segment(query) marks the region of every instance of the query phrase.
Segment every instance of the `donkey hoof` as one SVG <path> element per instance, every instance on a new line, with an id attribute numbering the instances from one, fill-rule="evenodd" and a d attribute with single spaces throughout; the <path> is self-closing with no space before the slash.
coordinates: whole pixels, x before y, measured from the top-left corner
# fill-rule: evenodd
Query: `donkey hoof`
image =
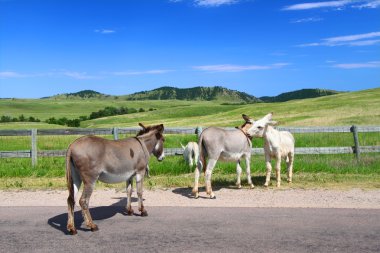
<path id="1" fill-rule="evenodd" d="M 216 197 L 214 193 L 212 192 L 211 191 L 210 198 L 211 199 L 216 199 Z"/>
<path id="2" fill-rule="evenodd" d="M 241 189 L 241 184 L 236 184 L 238 189 Z"/>
<path id="3" fill-rule="evenodd" d="M 250 189 L 254 189 L 255 186 L 252 184 L 250 185 Z"/>
<path id="4" fill-rule="evenodd" d="M 133 209 L 131 209 L 127 210 L 127 213 L 125 213 L 129 216 L 132 216 L 134 213 Z"/>
<path id="5" fill-rule="evenodd" d="M 73 229 L 69 229 L 68 233 L 71 235 L 76 235 L 77 234 L 77 230 L 75 228 Z"/>
<path id="6" fill-rule="evenodd" d="M 91 227 L 91 231 L 94 232 L 99 230 L 98 226 L 94 224 L 95 225 Z"/>
<path id="7" fill-rule="evenodd" d="M 200 198 L 199 197 L 199 193 L 197 192 L 193 192 L 195 200 L 196 199 Z"/>
<path id="8" fill-rule="evenodd" d="M 148 214 L 146 210 L 145 210 L 141 212 L 141 216 L 144 217 L 148 216 Z"/>

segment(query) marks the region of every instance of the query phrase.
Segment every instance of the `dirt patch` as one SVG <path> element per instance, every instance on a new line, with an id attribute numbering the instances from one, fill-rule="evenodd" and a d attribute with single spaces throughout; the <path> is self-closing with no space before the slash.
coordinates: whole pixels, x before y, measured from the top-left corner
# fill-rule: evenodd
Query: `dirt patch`
<path id="1" fill-rule="evenodd" d="M 366 190 L 354 189 L 345 191 L 337 190 L 331 190 L 275 189 L 228 189 L 224 188 L 215 190 L 216 199 L 208 199 L 205 192 L 201 191 L 199 199 L 194 199 L 191 195 L 191 188 L 173 188 L 175 189 L 153 190 L 144 190 L 144 203 L 146 207 L 153 206 L 180 206 L 203 207 L 280 207 L 323 208 L 347 208 L 370 209 L 380 209 L 380 190 Z M 0 202 L 0 206 L 66 206 L 66 200 L 68 195 L 68 191 L 0 191 L 1 197 Z M 113 189 L 100 189 L 94 191 L 93 195 L 90 202 L 90 207 L 114 205 L 126 205 L 126 192 Z M 136 192 L 134 192 L 132 205 L 136 205 Z"/>

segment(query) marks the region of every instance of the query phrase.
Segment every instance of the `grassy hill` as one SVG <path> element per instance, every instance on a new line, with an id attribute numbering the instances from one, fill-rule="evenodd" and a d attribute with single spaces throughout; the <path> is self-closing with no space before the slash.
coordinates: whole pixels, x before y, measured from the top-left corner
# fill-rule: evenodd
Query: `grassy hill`
<path id="1" fill-rule="evenodd" d="M 304 89 L 283 93 L 277 96 L 265 96 L 258 98 L 247 93 L 228 89 L 220 86 L 210 87 L 179 88 L 173 87 L 165 86 L 153 90 L 134 93 L 133 94 L 120 96 L 121 99 L 126 100 L 169 100 L 210 101 L 214 100 L 223 101 L 226 103 L 240 103 L 273 102 L 283 102 L 298 99 L 313 98 L 341 93 L 337 91 L 324 89 Z M 66 93 L 48 97 L 44 97 L 41 99 L 107 99 L 119 99 L 119 96 L 114 96 L 103 94 L 93 90 L 83 90 L 75 93 Z"/>
<path id="2" fill-rule="evenodd" d="M 302 90 L 298 90 L 290 92 L 283 93 L 277 96 L 267 96 L 258 98 L 264 102 L 282 102 L 299 99 L 312 98 L 325 96 L 338 94 L 339 92 L 334 90 L 320 89 L 300 89 Z"/>
<path id="3" fill-rule="evenodd" d="M 359 125 L 380 125 L 380 88 L 354 92 L 344 93 L 316 98 L 297 100 L 280 103 L 260 103 L 240 105 L 234 104 L 225 105 L 220 101 L 216 101 L 156 100 L 128 101 L 121 99 L 69 99 L 65 100 L 43 99 L 0 99 L 0 115 L 18 116 L 22 114 L 28 117 L 32 116 L 44 120 L 50 117 L 66 117 L 70 119 L 89 114 L 109 106 L 119 107 L 123 106 L 137 108 L 145 108 L 146 112 L 108 117 L 85 121 L 81 123 L 81 127 L 89 127 L 94 128 L 120 126 L 118 127 L 137 126 L 139 121 L 149 124 L 163 123 L 167 126 L 235 126 L 242 123 L 241 114 L 245 113 L 256 119 L 270 112 L 274 112 L 274 118 L 283 125 L 290 126 L 329 126 L 358 124 Z M 27 128 L 63 128 L 63 126 L 41 123 L 0 123 L 0 128 L 4 129 Z M 146 111 L 152 107 L 158 110 Z"/>
<path id="4" fill-rule="evenodd" d="M 260 100 L 253 96 L 246 93 L 228 89 L 220 86 L 216 86 L 214 87 L 203 87 L 183 88 L 167 87 L 163 87 L 149 91 L 144 91 L 135 93 L 130 95 L 124 96 L 125 99 L 130 100 L 174 100 L 172 99 L 181 100 L 203 100 L 208 101 L 215 100 L 233 102 L 244 102 L 249 103 L 260 102 Z"/>
<path id="5" fill-rule="evenodd" d="M 50 97 L 45 97 L 41 99 L 79 99 L 77 98 L 85 99 L 89 99 L 93 98 L 100 99 L 114 97 L 109 95 L 103 94 L 93 90 L 84 90 L 74 93 L 68 93 L 60 94 Z"/>

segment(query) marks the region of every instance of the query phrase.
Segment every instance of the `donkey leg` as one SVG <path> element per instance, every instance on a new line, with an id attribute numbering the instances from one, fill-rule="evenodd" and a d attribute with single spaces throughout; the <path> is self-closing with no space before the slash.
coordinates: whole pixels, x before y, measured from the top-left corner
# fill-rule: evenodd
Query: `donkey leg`
<path id="1" fill-rule="evenodd" d="M 271 160 L 269 155 L 265 155 L 266 161 L 266 178 L 264 186 L 267 187 L 268 187 L 270 180 L 271 173 L 272 169 Z"/>
<path id="2" fill-rule="evenodd" d="M 242 169 L 240 165 L 240 160 L 238 161 L 237 162 L 236 170 L 237 174 L 237 180 L 236 184 L 238 189 L 242 188 L 241 187 L 241 177 Z"/>
<path id="3" fill-rule="evenodd" d="M 194 186 L 192 192 L 195 198 L 198 198 L 199 197 L 199 193 L 198 189 L 200 172 L 202 168 L 201 162 L 199 161 L 196 166 L 195 171 L 195 179 Z"/>
<path id="4" fill-rule="evenodd" d="M 81 185 L 82 181 L 79 174 L 72 163 L 71 161 L 70 163 L 70 168 L 69 168 L 71 173 L 68 184 L 69 196 L 67 199 L 68 209 L 68 216 L 67 229 L 69 233 L 73 235 L 77 234 L 77 231 L 75 227 L 74 218 L 74 213 L 76 197 L 79 189 Z"/>
<path id="5" fill-rule="evenodd" d="M 293 168 L 294 158 L 294 153 L 289 153 L 288 157 L 287 168 L 287 180 L 290 184 L 292 181 Z"/>
<path id="6" fill-rule="evenodd" d="M 280 187 L 281 183 L 281 155 L 277 155 L 276 160 L 276 178 L 277 182 L 276 186 L 279 187 Z"/>
<path id="7" fill-rule="evenodd" d="M 133 184 L 133 178 L 131 178 L 126 182 L 127 184 L 127 203 L 126 207 L 127 215 L 133 215 L 134 212 L 131 206 L 131 199 Z"/>
<path id="8" fill-rule="evenodd" d="M 73 235 L 77 234 L 77 231 L 75 227 L 74 218 L 74 213 L 75 201 L 74 194 L 71 194 L 70 192 L 68 199 L 67 197 L 68 211 L 68 216 L 67 229 L 69 233 Z"/>
<path id="9" fill-rule="evenodd" d="M 143 184 L 144 174 L 141 174 L 137 173 L 136 178 L 136 184 L 138 199 L 138 209 L 141 213 L 141 216 L 148 216 L 148 214 L 145 208 L 144 209 L 143 200 Z"/>
<path id="10" fill-rule="evenodd" d="M 246 171 L 248 183 L 251 189 L 255 188 L 254 187 L 253 183 L 252 182 L 251 176 L 250 161 L 251 156 L 250 158 L 250 156 L 246 156 L 245 158 L 246 162 Z"/>
<path id="11" fill-rule="evenodd" d="M 87 228 L 88 226 L 91 230 L 92 231 L 96 231 L 98 230 L 98 226 L 95 224 L 93 222 L 91 215 L 89 211 L 89 200 L 93 191 L 95 183 L 91 184 L 85 183 L 82 195 L 79 201 L 79 203 L 82 209 L 83 218 L 84 218 Z"/>
<path id="12" fill-rule="evenodd" d="M 207 165 L 206 174 L 206 193 L 211 197 L 209 198 L 214 199 L 216 198 L 214 193 L 213 193 L 211 185 L 211 181 L 212 171 L 216 164 L 217 160 L 213 159 L 210 159 Z"/>

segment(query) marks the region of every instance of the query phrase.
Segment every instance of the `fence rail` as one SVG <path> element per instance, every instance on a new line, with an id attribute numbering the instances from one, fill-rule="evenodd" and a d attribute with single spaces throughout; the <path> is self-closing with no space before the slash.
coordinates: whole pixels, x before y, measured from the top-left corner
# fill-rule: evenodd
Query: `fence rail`
<path id="1" fill-rule="evenodd" d="M 124 128 L 113 127 L 115 128 L 107 128 L 85 129 L 78 128 L 68 129 L 42 129 L 20 130 L 0 130 L 0 136 L 31 136 L 31 150 L 5 151 L 0 151 L 0 158 L 32 158 L 32 162 L 33 166 L 37 164 L 37 157 L 61 157 L 66 155 L 66 150 L 37 150 L 37 135 L 49 135 L 53 136 L 62 135 L 112 135 L 115 140 L 119 139 L 119 134 L 136 134 L 142 129 L 138 127 Z M 278 127 L 277 130 L 285 130 L 294 133 L 353 133 L 353 146 L 343 147 L 296 147 L 295 152 L 297 154 L 355 154 L 356 158 L 360 159 L 360 153 L 365 153 L 380 152 L 380 146 L 360 146 L 358 139 L 358 133 L 373 132 L 380 132 L 380 126 L 341 126 L 337 127 Z M 166 134 L 193 134 L 200 133 L 202 128 L 179 127 L 177 128 L 166 128 L 164 132 Z M 183 153 L 182 148 L 165 148 L 165 155 L 179 155 Z M 265 154 L 263 148 L 252 148 L 252 154 L 257 155 Z M 224 128 L 228 130 L 233 128 Z"/>

